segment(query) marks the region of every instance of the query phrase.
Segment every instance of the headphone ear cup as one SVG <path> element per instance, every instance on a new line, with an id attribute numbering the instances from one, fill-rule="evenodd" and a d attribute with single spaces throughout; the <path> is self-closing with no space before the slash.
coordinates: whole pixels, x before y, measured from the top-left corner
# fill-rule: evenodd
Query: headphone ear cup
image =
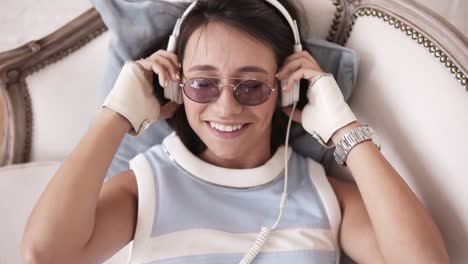
<path id="1" fill-rule="evenodd" d="M 286 87 L 288 81 L 287 79 L 285 80 L 281 80 L 281 84 L 280 86 L 282 90 L 282 99 L 281 106 L 283 107 L 291 105 L 299 101 L 300 83 L 301 82 L 297 81 L 295 82 L 291 91 L 284 91 L 283 88 Z"/>
<path id="2" fill-rule="evenodd" d="M 164 94 L 165 98 L 166 98 L 177 103 L 178 104 L 182 104 L 183 102 L 182 94 L 182 90 L 180 87 L 180 82 L 178 81 L 171 81 L 171 79 L 168 83 L 168 85 L 165 89 L 164 87 Z"/>

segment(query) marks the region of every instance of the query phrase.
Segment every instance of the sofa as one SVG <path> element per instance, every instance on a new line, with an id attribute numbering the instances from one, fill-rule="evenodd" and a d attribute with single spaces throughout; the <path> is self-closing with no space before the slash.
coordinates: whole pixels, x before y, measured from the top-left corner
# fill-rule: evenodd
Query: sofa
<path id="1" fill-rule="evenodd" d="M 400 173 L 427 208 L 443 234 L 452 263 L 465 263 L 468 259 L 468 208 L 466 204 L 468 180 L 468 25 L 464 20 L 468 12 L 468 1 L 408 0 L 302 0 L 311 29 L 320 38 L 354 49 L 359 56 L 359 69 L 357 83 L 349 103 L 359 120 L 372 126 L 380 137 L 382 145 L 381 151 Z M 31 210 L 48 181 L 54 174 L 85 132 L 102 102 L 101 85 L 108 56 L 108 46 L 112 38 L 98 13 L 88 1 L 24 1 L 1 3 L 0 15 L 4 20 L 0 32 L 8 37 L 0 41 L 0 198 L 0 263 L 21 263 L 19 248 L 24 226 Z M 105 263 L 127 263 L 129 245 Z M 346 169 L 334 166 L 327 173 L 343 177 L 351 177 Z"/>

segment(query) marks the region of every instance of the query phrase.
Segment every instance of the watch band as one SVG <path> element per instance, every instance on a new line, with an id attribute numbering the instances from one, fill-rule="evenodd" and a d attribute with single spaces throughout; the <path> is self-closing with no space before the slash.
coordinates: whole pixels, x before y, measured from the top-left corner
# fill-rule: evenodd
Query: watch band
<path id="1" fill-rule="evenodd" d="M 375 133 L 372 128 L 366 125 L 361 126 L 356 128 L 345 134 L 336 147 L 333 155 L 338 164 L 342 166 L 345 165 L 346 160 L 347 156 L 353 147 L 362 142 L 370 140 L 380 149 L 380 145 L 377 140 Z"/>

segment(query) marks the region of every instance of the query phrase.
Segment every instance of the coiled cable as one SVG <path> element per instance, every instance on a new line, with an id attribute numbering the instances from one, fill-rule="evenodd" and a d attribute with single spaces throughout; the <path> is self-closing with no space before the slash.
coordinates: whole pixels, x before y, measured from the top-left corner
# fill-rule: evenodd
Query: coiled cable
<path id="1" fill-rule="evenodd" d="M 280 204 L 280 211 L 277 219 L 271 228 L 266 227 L 262 227 L 260 232 L 257 237 L 254 243 L 241 260 L 238 264 L 250 264 L 261 251 L 269 237 L 272 231 L 275 230 L 283 214 L 284 209 L 288 194 L 287 192 L 288 178 L 288 146 L 290 129 L 295 109 L 297 103 L 294 103 L 290 115 L 287 128 L 285 144 L 285 154 L 284 158 L 285 174 L 284 187 Z"/>

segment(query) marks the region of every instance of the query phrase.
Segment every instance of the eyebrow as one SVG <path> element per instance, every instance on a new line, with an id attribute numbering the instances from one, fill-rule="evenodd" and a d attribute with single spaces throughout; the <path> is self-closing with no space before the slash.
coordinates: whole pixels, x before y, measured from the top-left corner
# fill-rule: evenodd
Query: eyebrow
<path id="1" fill-rule="evenodd" d="M 238 68 L 236 72 L 238 73 L 253 72 L 267 74 L 269 73 L 264 69 L 260 67 L 256 66 L 244 66 L 239 68 Z M 216 71 L 219 69 L 214 66 L 210 65 L 195 65 L 188 70 L 188 72 L 195 71 Z"/>

